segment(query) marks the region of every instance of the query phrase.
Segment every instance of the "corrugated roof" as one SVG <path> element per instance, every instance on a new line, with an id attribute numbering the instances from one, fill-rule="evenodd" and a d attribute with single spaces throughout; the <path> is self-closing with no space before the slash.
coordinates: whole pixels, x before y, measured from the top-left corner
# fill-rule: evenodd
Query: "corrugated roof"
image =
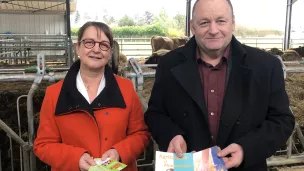
<path id="1" fill-rule="evenodd" d="M 0 0 L 0 12 L 3 13 L 32 13 L 36 14 L 43 13 L 64 13 L 66 10 L 66 5 L 65 0 L 26 0 L 22 1 L 12 0 Z M 76 2 L 74 1 L 70 1 L 70 12 L 75 12 L 76 10 Z"/>

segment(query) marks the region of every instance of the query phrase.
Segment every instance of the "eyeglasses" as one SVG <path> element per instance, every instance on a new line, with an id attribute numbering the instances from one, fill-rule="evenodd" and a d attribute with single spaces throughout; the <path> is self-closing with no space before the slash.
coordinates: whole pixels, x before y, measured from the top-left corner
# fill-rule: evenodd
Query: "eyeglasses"
<path id="1" fill-rule="evenodd" d="M 110 49 L 111 47 L 109 42 L 108 41 L 104 41 L 98 42 L 92 39 L 85 39 L 80 42 L 83 42 L 84 46 L 89 49 L 95 48 L 93 47 L 97 44 L 95 43 L 99 43 L 99 47 L 102 51 L 106 51 Z"/>

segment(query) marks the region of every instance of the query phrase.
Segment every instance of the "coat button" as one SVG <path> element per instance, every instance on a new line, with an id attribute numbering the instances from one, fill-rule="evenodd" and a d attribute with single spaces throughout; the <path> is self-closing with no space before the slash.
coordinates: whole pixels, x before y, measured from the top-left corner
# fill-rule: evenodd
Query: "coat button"
<path id="1" fill-rule="evenodd" d="M 189 115 L 186 111 L 183 115 L 186 117 L 189 116 Z"/>
<path id="2" fill-rule="evenodd" d="M 101 103 L 98 103 L 98 106 L 101 106 Z"/>
<path id="3" fill-rule="evenodd" d="M 110 113 L 106 112 L 104 113 L 107 115 Z"/>
<path id="4" fill-rule="evenodd" d="M 105 139 L 106 142 L 108 140 L 106 136 Z"/>

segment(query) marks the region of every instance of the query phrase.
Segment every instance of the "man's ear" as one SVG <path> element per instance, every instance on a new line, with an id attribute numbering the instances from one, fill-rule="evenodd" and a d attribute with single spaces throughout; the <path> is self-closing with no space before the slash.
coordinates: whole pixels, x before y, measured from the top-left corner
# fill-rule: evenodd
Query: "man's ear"
<path id="1" fill-rule="evenodd" d="M 190 28 L 192 35 L 195 35 L 194 22 L 192 18 L 190 21 Z"/>
<path id="2" fill-rule="evenodd" d="M 233 15 L 232 24 L 233 25 L 232 28 L 233 26 L 232 30 L 235 31 L 235 26 L 236 28 L 235 21 L 235 17 Z"/>

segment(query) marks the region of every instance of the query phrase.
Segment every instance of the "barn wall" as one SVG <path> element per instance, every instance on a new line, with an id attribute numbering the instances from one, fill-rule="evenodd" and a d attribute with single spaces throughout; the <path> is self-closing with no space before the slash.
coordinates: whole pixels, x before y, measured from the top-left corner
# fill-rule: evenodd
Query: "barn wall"
<path id="1" fill-rule="evenodd" d="M 44 15 L 20 14 L 0 14 L 0 34 L 2 34 L 6 32 L 9 32 L 13 34 L 47 34 L 45 33 L 52 34 L 64 34 L 66 33 L 65 26 L 65 22 L 64 15 L 54 15 L 48 14 Z"/>

